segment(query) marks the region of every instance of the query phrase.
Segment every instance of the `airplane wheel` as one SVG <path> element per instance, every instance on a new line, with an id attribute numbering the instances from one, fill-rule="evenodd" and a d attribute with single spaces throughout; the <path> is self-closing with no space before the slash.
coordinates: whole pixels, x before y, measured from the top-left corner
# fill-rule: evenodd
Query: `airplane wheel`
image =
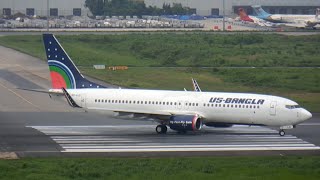
<path id="1" fill-rule="evenodd" d="M 165 134 L 167 133 L 167 126 L 166 125 L 162 125 L 162 133 Z"/>
<path id="2" fill-rule="evenodd" d="M 284 136 L 285 135 L 285 131 L 284 130 L 280 130 L 279 133 L 280 136 Z"/>
<path id="3" fill-rule="evenodd" d="M 167 128 L 166 125 L 158 125 L 156 128 L 156 132 L 159 134 L 165 134 L 167 132 Z"/>

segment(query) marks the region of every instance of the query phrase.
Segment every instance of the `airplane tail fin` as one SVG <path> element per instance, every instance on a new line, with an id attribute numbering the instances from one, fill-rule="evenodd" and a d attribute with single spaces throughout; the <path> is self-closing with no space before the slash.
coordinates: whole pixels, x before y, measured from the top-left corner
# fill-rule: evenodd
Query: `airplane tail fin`
<path id="1" fill-rule="evenodd" d="M 239 8 L 238 10 L 238 14 L 240 18 L 240 20 L 245 21 L 254 22 L 247 14 L 243 8 Z"/>
<path id="2" fill-rule="evenodd" d="M 106 88 L 98 84 L 92 82 L 83 77 L 83 76 L 73 62 L 69 56 L 65 51 L 61 45 L 53 34 L 43 34 L 43 39 L 45 47 L 47 60 L 48 62 L 52 84 L 52 89 L 59 89 L 63 88 L 67 89 L 90 88 Z"/>
<path id="3" fill-rule="evenodd" d="M 265 11 L 264 10 L 260 5 L 253 5 L 252 7 L 254 11 L 257 15 L 258 16 L 263 17 L 267 17 L 271 15 L 272 14 L 270 14 Z"/>

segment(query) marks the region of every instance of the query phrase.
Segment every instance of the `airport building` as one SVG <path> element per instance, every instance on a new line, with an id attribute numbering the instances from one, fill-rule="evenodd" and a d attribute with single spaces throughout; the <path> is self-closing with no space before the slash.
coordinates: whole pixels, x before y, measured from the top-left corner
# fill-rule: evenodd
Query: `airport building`
<path id="1" fill-rule="evenodd" d="M 48 0 L 0 0 L 0 14 L 7 15 L 12 15 L 18 13 L 22 13 L 31 16 L 35 15 L 40 16 L 47 16 L 48 13 L 47 8 L 47 4 Z M 50 16 L 66 16 L 70 15 L 81 16 L 85 16 L 90 13 L 89 9 L 84 7 L 85 3 L 85 0 L 49 0 L 49 10 Z"/>
<path id="2" fill-rule="evenodd" d="M 145 4 L 148 6 L 162 7 L 164 3 L 169 4 L 176 3 L 180 3 L 184 6 L 190 7 L 199 15 L 223 15 L 223 9 L 225 9 L 225 14 L 228 16 L 234 16 L 236 13 L 239 7 L 241 7 L 247 10 L 248 14 L 252 14 L 252 10 L 251 5 L 262 5 L 265 10 L 270 13 L 291 14 L 314 14 L 316 8 L 320 7 L 320 0 L 144 0 Z M 0 0 L 0 14 L 7 15 L 11 15 L 19 12 L 28 15 L 32 15 L 47 16 L 47 0 Z M 67 15 L 84 16 L 90 14 L 90 11 L 85 6 L 85 0 L 49 0 L 50 16 L 69 16 Z M 139 1 L 144 1 L 142 0 L 136 0 Z"/>

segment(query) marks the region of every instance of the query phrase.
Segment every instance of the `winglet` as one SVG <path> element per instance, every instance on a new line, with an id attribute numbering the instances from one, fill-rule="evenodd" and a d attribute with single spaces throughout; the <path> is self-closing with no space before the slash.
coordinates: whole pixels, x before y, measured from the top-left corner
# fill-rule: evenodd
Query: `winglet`
<path id="1" fill-rule="evenodd" d="M 198 84 L 196 80 L 192 78 L 192 80 L 194 91 L 199 92 L 201 92 L 200 86 Z"/>

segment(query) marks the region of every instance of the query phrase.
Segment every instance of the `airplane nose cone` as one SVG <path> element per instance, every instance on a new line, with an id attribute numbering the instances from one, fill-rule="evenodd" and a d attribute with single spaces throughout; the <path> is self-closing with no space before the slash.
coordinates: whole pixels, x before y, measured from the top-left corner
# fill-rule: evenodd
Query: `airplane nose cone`
<path id="1" fill-rule="evenodd" d="M 303 109 L 301 113 L 301 120 L 304 121 L 305 121 L 312 118 L 312 114 L 308 111 L 304 109 Z"/>

